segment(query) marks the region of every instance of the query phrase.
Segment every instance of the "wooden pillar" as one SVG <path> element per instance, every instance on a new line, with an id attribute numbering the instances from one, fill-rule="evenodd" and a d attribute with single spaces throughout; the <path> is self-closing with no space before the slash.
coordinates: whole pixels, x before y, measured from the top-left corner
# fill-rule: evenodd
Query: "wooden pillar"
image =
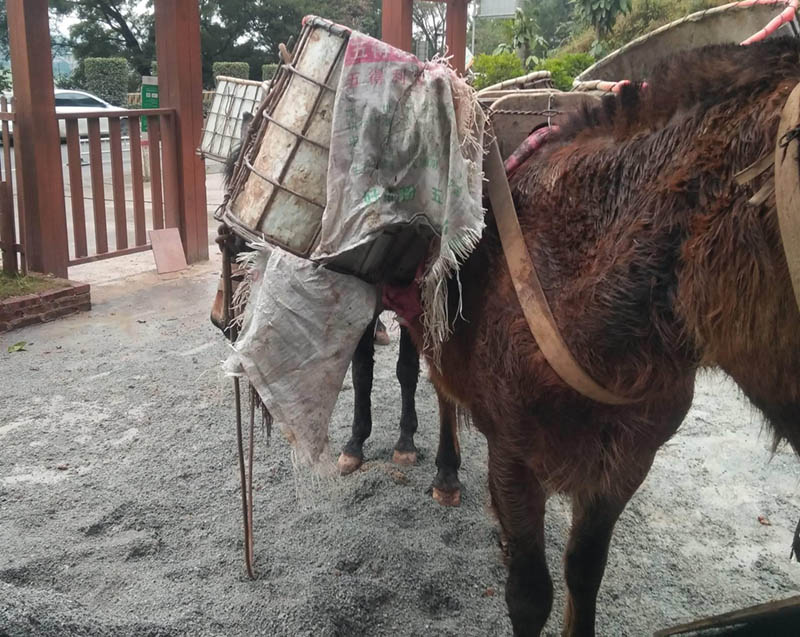
<path id="1" fill-rule="evenodd" d="M 386 43 L 409 52 L 413 52 L 412 19 L 413 0 L 383 0 L 382 9 L 382 24 L 381 39 Z"/>
<path id="2" fill-rule="evenodd" d="M 60 138 L 56 116 L 47 0 L 6 0 L 16 114 L 13 132 L 18 163 L 21 172 L 18 191 L 25 213 L 24 248 L 28 266 L 31 270 L 47 273 L 66 278 L 69 259 Z"/>
<path id="3" fill-rule="evenodd" d="M 466 59 L 466 44 L 468 21 L 468 10 L 469 0 L 447 0 L 446 23 L 446 39 L 447 55 L 452 56 L 451 63 L 458 73 L 463 74 L 465 71 Z"/>
<path id="4" fill-rule="evenodd" d="M 203 121 L 202 98 L 202 65 L 198 0 L 155 0 L 156 38 L 160 106 L 175 109 L 177 152 L 179 225 L 188 263 L 208 259 L 208 225 L 204 160 L 195 152 L 200 145 Z M 171 169 L 165 165 L 164 170 Z"/>

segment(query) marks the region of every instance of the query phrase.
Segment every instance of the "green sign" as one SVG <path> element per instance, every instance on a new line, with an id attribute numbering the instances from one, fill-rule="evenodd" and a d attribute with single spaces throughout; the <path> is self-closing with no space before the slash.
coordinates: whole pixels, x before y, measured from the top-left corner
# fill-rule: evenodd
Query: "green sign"
<path id="1" fill-rule="evenodd" d="M 158 77 L 144 76 L 142 79 L 142 86 L 141 90 L 142 104 L 142 109 L 151 109 L 159 107 L 159 96 Z M 147 117 L 141 117 L 141 131 L 147 132 Z"/>

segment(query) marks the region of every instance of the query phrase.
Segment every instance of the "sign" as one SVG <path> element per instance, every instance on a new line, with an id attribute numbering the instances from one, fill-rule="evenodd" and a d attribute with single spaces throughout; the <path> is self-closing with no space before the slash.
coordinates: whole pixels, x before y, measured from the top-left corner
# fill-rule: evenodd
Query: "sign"
<path id="1" fill-rule="evenodd" d="M 517 7 L 521 4 L 520 0 L 481 0 L 480 7 L 479 17 L 486 18 L 509 18 L 514 17 Z"/>
<path id="2" fill-rule="evenodd" d="M 143 76 L 142 81 L 141 96 L 143 109 L 153 109 L 159 107 L 159 95 L 158 78 L 151 76 Z M 141 117 L 141 130 L 147 133 L 147 117 Z"/>

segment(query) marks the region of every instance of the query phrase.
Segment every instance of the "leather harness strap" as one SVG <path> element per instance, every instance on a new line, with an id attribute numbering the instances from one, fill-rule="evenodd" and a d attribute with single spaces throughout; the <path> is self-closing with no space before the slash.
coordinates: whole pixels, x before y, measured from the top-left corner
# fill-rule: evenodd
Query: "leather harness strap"
<path id="1" fill-rule="evenodd" d="M 635 400 L 618 396 L 604 388 L 588 375 L 572 355 L 562 337 L 543 290 L 522 233 L 498 144 L 495 138 L 490 146 L 485 167 L 489 195 L 503 250 L 517 296 L 527 322 L 535 340 L 546 360 L 561 379 L 571 387 L 583 395 L 598 402 L 613 405 L 632 404 Z"/>
<path id="2" fill-rule="evenodd" d="M 775 155 L 775 185 L 776 201 L 780 233 L 797 305 L 800 309 L 800 158 L 798 154 L 800 144 L 796 135 L 786 135 L 797 128 L 800 123 L 800 84 L 798 84 L 791 93 L 783 109 L 778 131 Z"/>

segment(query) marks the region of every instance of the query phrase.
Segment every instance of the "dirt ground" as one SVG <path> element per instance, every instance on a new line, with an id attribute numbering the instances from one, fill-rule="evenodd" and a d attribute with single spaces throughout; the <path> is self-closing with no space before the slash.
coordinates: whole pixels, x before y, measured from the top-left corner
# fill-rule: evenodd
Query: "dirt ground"
<path id="1" fill-rule="evenodd" d="M 504 602 L 504 575 L 494 524 L 487 511 L 485 443 L 478 432 L 462 432 L 464 495 L 460 509 L 440 509 L 425 492 L 433 477 L 437 432 L 435 398 L 426 379 L 418 391 L 420 465 L 401 469 L 388 464 L 401 408 L 394 373 L 397 342 L 378 350 L 373 400 L 375 425 L 365 469 L 348 478 L 321 484 L 293 471 L 287 443 L 276 432 L 269 447 L 259 437 L 255 523 L 258 581 L 244 577 L 231 388 L 219 369 L 227 347 L 206 319 L 216 277 L 210 265 L 166 282 L 152 275 L 93 288 L 95 309 L 89 314 L 0 336 L 0 635 L 167 635 L 462 636 L 511 635 Z M 679 434 L 661 451 L 651 474 L 619 522 L 600 596 L 598 632 L 603 635 L 645 635 L 660 626 L 800 593 L 800 565 L 788 560 L 792 534 L 800 512 L 800 464 L 786 448 L 772 456 L 758 415 L 720 374 L 708 374 L 699 381 L 694 408 Z M 556 600 L 548 634 L 559 632 L 563 588 L 560 561 L 569 515 L 567 502 L 552 500 L 547 527 L 549 558 L 556 586 Z M 347 440 L 352 412 L 352 387 L 347 380 L 330 429 L 335 449 Z M 7 345 L 26 340 L 26 351 L 7 354 Z"/>

